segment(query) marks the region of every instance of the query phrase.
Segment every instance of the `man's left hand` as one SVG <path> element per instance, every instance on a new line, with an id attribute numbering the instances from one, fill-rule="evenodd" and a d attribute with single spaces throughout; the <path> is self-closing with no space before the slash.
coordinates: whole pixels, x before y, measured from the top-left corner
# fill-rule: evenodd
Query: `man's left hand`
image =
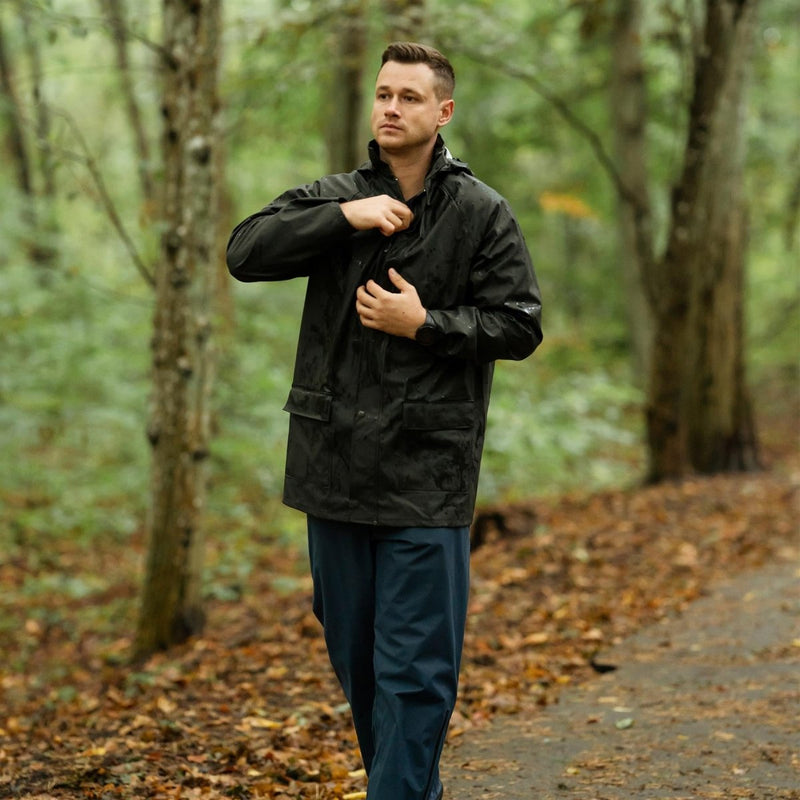
<path id="1" fill-rule="evenodd" d="M 422 305 L 414 286 L 408 282 L 395 270 L 390 268 L 388 272 L 392 284 L 398 289 L 397 293 L 385 290 L 372 279 L 358 289 L 356 295 L 356 310 L 363 325 L 368 328 L 382 331 L 389 334 L 414 339 L 418 328 L 426 321 L 426 310 Z"/>

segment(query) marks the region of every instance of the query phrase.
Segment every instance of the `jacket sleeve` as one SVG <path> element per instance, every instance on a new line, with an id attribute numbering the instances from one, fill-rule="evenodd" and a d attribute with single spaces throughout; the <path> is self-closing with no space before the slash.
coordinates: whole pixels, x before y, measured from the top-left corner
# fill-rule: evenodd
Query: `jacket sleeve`
<path id="1" fill-rule="evenodd" d="M 228 242 L 226 258 L 230 273 L 239 280 L 244 282 L 281 280 L 308 275 L 318 257 L 353 233 L 353 229 L 342 213 L 340 203 L 350 198 L 321 196 L 318 183 L 287 191 L 260 211 L 250 216 L 235 227 Z"/>
<path id="2" fill-rule="evenodd" d="M 499 359 L 521 360 L 531 354 L 542 340 L 541 317 L 541 296 L 531 260 L 520 228 L 507 202 L 500 197 L 487 222 L 478 250 L 471 266 L 470 289 L 470 303 L 450 309 L 429 310 L 438 335 L 431 348 L 440 356 L 464 358 L 479 363 L 485 363 Z"/>

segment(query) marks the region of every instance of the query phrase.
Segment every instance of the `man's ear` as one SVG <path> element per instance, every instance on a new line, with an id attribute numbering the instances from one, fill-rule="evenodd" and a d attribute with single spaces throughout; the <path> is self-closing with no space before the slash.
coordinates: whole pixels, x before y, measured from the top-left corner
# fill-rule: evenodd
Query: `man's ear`
<path id="1" fill-rule="evenodd" d="M 439 128 L 445 125 L 452 119 L 454 111 L 454 101 L 452 98 L 440 103 L 440 110 L 438 122 Z"/>

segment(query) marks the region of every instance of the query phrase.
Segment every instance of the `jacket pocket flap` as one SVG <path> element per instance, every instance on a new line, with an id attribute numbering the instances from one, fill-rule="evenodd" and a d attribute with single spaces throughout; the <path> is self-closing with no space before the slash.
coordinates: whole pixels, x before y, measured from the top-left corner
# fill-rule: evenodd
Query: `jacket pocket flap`
<path id="1" fill-rule="evenodd" d="M 410 430 L 470 429 L 474 423 L 474 403 L 468 402 L 428 403 L 418 402 L 404 403 L 403 410 L 403 428 Z"/>
<path id="2" fill-rule="evenodd" d="M 328 394 L 309 390 L 297 387 L 292 387 L 289 396 L 283 410 L 300 416 L 325 422 L 329 422 L 331 417 L 332 396 Z"/>

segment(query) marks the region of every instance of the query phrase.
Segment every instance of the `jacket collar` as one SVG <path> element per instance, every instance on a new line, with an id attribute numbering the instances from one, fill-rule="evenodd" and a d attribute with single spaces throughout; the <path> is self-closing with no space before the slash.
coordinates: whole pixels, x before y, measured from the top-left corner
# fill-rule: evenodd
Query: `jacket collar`
<path id="1" fill-rule="evenodd" d="M 426 189 L 430 186 L 431 180 L 441 172 L 467 172 L 471 175 L 471 171 L 466 163 L 454 158 L 447 147 L 441 135 L 437 135 L 430 166 L 425 181 Z M 358 171 L 373 171 L 379 174 L 388 176 L 392 175 L 390 168 L 380 157 L 380 147 L 373 138 L 368 145 L 369 161 L 360 166 Z"/>

